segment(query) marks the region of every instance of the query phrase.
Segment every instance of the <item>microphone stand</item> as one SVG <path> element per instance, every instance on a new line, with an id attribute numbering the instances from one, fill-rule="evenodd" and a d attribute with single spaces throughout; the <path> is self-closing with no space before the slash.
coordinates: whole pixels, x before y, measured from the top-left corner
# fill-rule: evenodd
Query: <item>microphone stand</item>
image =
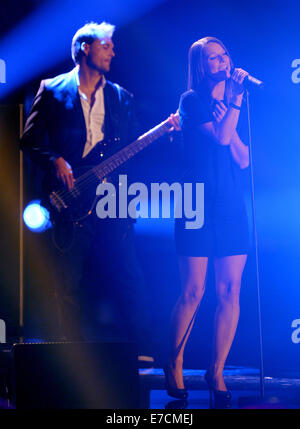
<path id="1" fill-rule="evenodd" d="M 257 293 L 258 315 L 259 339 L 260 368 L 260 388 L 261 398 L 264 398 L 265 389 L 264 388 L 264 371 L 263 352 L 262 329 L 261 305 L 260 290 L 259 264 L 258 261 L 258 244 L 256 222 L 255 198 L 254 191 L 254 178 L 252 150 L 252 138 L 250 118 L 250 112 L 249 93 L 246 89 L 246 99 L 247 111 L 248 127 L 249 149 L 249 163 L 250 169 L 251 191 L 252 214 L 253 234 L 254 239 L 255 259 L 256 277 Z"/>
<path id="2" fill-rule="evenodd" d="M 23 152 L 19 150 L 19 187 L 20 191 L 19 200 L 19 342 L 22 343 L 24 342 L 24 228 L 23 221 L 24 199 L 24 183 L 23 156 Z M 24 104 L 19 104 L 19 136 L 21 139 L 23 132 Z"/>
<path id="3" fill-rule="evenodd" d="M 245 91 L 246 96 L 247 112 L 248 131 L 249 147 L 249 159 L 251 190 L 252 218 L 253 233 L 255 256 L 256 281 L 257 289 L 258 318 L 259 338 L 259 346 L 260 368 L 260 397 L 239 397 L 238 404 L 240 408 L 256 408 L 255 405 L 264 403 L 265 394 L 264 379 L 263 345 L 262 336 L 262 325 L 261 310 L 260 287 L 259 271 L 258 254 L 258 244 L 256 222 L 255 200 L 254 191 L 254 179 L 252 149 L 252 138 L 250 118 L 250 112 L 249 93 L 247 89 Z"/>
<path id="4" fill-rule="evenodd" d="M 258 318 L 259 336 L 260 371 L 260 397 L 239 397 L 239 408 L 268 408 L 268 404 L 272 404 L 271 408 L 283 408 L 278 406 L 280 399 L 275 396 L 265 397 L 264 374 L 263 348 L 262 323 L 261 310 L 260 287 L 258 255 L 258 245 L 256 223 L 255 201 L 254 194 L 254 177 L 253 168 L 251 128 L 250 119 L 250 112 L 249 93 L 246 89 L 247 118 L 248 116 L 249 157 L 250 174 L 251 184 L 252 219 L 253 225 L 253 232 L 255 252 L 256 281 L 257 289 Z"/>

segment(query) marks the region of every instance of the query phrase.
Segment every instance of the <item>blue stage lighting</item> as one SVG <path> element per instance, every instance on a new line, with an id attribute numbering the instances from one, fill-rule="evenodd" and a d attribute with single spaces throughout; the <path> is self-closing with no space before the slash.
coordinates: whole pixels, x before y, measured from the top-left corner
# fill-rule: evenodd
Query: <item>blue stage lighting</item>
<path id="1" fill-rule="evenodd" d="M 105 20 L 111 22 L 118 27 L 125 24 L 150 10 L 165 0 L 129 0 L 125 1 L 117 0 L 110 2 L 99 2 L 99 0 L 86 0 L 82 2 L 78 0 L 49 0 L 43 2 L 29 15 L 22 20 L 13 30 L 0 40 L 0 47 L 1 59 L 6 63 L 6 83 L 0 87 L 0 99 L 43 73 L 47 74 L 47 70 L 67 58 L 71 58 L 70 50 L 72 37 L 79 27 L 90 21 L 100 21 Z M 4 72 L 2 62 L 2 77 Z"/>
<path id="2" fill-rule="evenodd" d="M 50 228 L 51 226 L 50 216 L 48 210 L 41 205 L 39 200 L 33 200 L 28 204 L 24 210 L 23 215 L 23 219 L 25 224 L 31 231 L 40 233 Z"/>

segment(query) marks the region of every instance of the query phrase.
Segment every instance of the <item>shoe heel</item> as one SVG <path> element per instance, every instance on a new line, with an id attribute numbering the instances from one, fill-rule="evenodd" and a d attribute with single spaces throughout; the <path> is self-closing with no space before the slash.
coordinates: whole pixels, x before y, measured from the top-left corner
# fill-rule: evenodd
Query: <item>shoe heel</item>
<path id="1" fill-rule="evenodd" d="M 209 388 L 209 408 L 212 409 L 214 408 L 213 391 L 213 390 Z"/>
<path id="2" fill-rule="evenodd" d="M 170 385 L 168 378 L 168 374 L 169 372 L 167 367 L 163 368 L 163 369 L 165 377 L 165 388 L 169 396 L 173 397 L 177 399 L 185 400 L 188 396 L 188 393 L 186 389 L 175 388 Z"/>
<path id="3" fill-rule="evenodd" d="M 232 397 L 230 392 L 228 391 L 219 391 L 215 390 L 214 393 L 214 408 L 221 409 L 228 409 L 232 408 Z"/>
<path id="4" fill-rule="evenodd" d="M 232 397 L 230 392 L 228 391 L 222 391 L 214 389 L 212 381 L 207 372 L 206 372 L 204 377 L 208 385 L 209 393 L 209 408 L 212 409 L 228 409 L 232 408 Z"/>

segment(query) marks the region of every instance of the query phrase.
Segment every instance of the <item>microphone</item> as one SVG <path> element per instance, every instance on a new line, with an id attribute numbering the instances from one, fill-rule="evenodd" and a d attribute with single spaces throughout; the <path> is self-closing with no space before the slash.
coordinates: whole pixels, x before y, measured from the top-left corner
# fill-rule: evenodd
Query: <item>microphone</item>
<path id="1" fill-rule="evenodd" d="M 252 88 L 259 89 L 263 89 L 264 87 L 264 83 L 258 79 L 250 75 L 247 75 L 244 80 L 243 83 L 246 88 L 251 90 Z"/>

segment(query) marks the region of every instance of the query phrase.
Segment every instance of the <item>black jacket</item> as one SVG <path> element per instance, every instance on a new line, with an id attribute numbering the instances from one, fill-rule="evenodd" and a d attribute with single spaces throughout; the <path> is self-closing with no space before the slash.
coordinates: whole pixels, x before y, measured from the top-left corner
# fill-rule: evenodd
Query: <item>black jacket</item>
<path id="1" fill-rule="evenodd" d="M 86 141 L 86 126 L 79 96 L 76 76 L 77 68 L 75 67 L 72 71 L 47 80 L 42 81 L 24 128 L 24 132 L 21 141 L 21 148 L 30 159 L 39 165 L 42 169 L 47 170 L 52 167 L 52 161 L 61 156 L 73 167 L 79 166 L 82 162 L 82 155 Z M 128 91 L 113 83 L 107 81 L 104 90 L 105 118 L 104 125 L 104 139 L 108 142 L 108 146 L 115 152 L 132 141 L 137 137 L 137 126 L 133 104 L 133 97 Z"/>

